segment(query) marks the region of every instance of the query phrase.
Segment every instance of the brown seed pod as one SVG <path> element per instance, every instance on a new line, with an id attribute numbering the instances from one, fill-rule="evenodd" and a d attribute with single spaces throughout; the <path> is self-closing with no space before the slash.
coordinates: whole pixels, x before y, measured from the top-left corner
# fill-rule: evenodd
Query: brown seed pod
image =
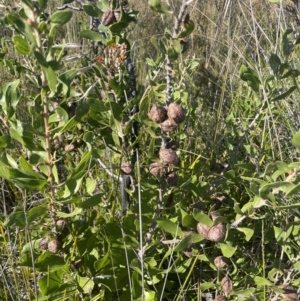
<path id="1" fill-rule="evenodd" d="M 48 248 L 49 237 L 45 237 L 40 241 L 39 245 L 39 249 L 43 250 L 47 250 Z"/>
<path id="2" fill-rule="evenodd" d="M 172 172 L 167 175 L 165 180 L 168 185 L 171 186 L 176 186 L 176 185 L 178 181 L 178 176 L 176 172 Z"/>
<path id="3" fill-rule="evenodd" d="M 159 154 L 161 161 L 162 159 L 163 164 L 169 165 L 178 166 L 180 162 L 180 160 L 176 152 L 171 149 L 163 149 L 162 151 L 161 149 Z"/>
<path id="4" fill-rule="evenodd" d="M 60 244 L 58 240 L 53 240 L 49 242 L 48 245 L 48 250 L 53 253 L 57 253 L 60 248 Z"/>
<path id="5" fill-rule="evenodd" d="M 210 227 L 210 228 L 207 234 L 208 237 L 206 238 L 208 239 L 215 242 L 219 242 L 224 241 L 226 234 L 226 228 L 225 224 L 219 223 Z M 213 220 L 214 220 L 221 215 L 216 211 L 214 211 L 210 214 Z"/>
<path id="6" fill-rule="evenodd" d="M 66 152 L 70 152 L 74 150 L 75 149 L 75 145 L 74 144 L 70 144 L 65 146 L 65 150 Z"/>
<path id="7" fill-rule="evenodd" d="M 121 165 L 121 169 L 123 173 L 127 174 L 131 174 L 132 172 L 132 168 L 131 164 L 127 162 L 123 162 Z"/>
<path id="8" fill-rule="evenodd" d="M 121 15 L 121 10 L 120 9 L 116 9 L 115 11 L 114 9 L 114 16 L 117 22 L 118 20 L 119 22 Z"/>
<path id="9" fill-rule="evenodd" d="M 215 297 L 214 301 L 227 301 L 227 298 L 224 296 L 219 295 Z"/>
<path id="10" fill-rule="evenodd" d="M 170 103 L 168 107 L 167 114 L 169 118 L 174 120 L 176 124 L 178 124 L 182 123 L 185 119 L 185 112 L 182 106 L 176 103 Z"/>
<path id="11" fill-rule="evenodd" d="M 179 142 L 175 140 L 170 140 L 172 141 L 167 142 L 166 147 L 168 149 L 177 150 L 179 146 Z"/>
<path id="12" fill-rule="evenodd" d="M 221 284 L 222 290 L 226 293 L 230 293 L 232 291 L 233 287 L 233 285 L 231 279 L 227 276 L 226 276 L 221 280 Z"/>
<path id="13" fill-rule="evenodd" d="M 116 19 L 113 11 L 111 10 L 106 11 L 103 15 L 102 14 L 101 22 L 103 25 L 108 26 L 116 22 Z"/>
<path id="14" fill-rule="evenodd" d="M 58 219 L 56 222 L 56 225 L 59 227 L 64 227 L 66 224 L 65 220 L 61 218 L 62 219 Z"/>
<path id="15" fill-rule="evenodd" d="M 100 93 L 102 99 L 104 100 L 108 97 L 107 96 L 104 90 L 101 90 Z"/>
<path id="16" fill-rule="evenodd" d="M 153 121 L 156 123 L 160 123 L 164 122 L 167 118 L 167 112 L 165 108 L 161 106 L 157 105 L 153 105 L 151 109 L 148 114 L 148 117 Z"/>
<path id="17" fill-rule="evenodd" d="M 206 239 L 208 238 L 208 232 L 210 228 L 210 227 L 204 224 L 200 223 L 198 223 L 197 226 L 197 230 L 200 236 L 201 236 Z"/>
<path id="18" fill-rule="evenodd" d="M 281 295 L 282 298 L 289 301 L 294 301 L 299 300 L 298 297 L 297 291 L 293 286 L 289 285 L 281 285 L 278 287 L 284 291 Z"/>
<path id="19" fill-rule="evenodd" d="M 65 138 L 65 136 L 66 135 L 62 134 L 58 136 L 58 139 L 60 143 L 64 142 Z"/>
<path id="20" fill-rule="evenodd" d="M 214 225 L 210 227 L 208 232 L 207 235 L 207 239 L 214 242 L 220 242 L 224 241 L 226 234 L 226 226 L 223 224 L 219 223 L 219 224 Z"/>
<path id="21" fill-rule="evenodd" d="M 155 162 L 151 164 L 150 163 L 149 170 L 150 172 L 153 176 L 158 177 L 162 177 L 166 172 L 166 168 L 163 166 L 162 162 Z"/>
<path id="22" fill-rule="evenodd" d="M 177 125 L 173 119 L 168 119 L 166 120 L 160 124 L 160 126 L 163 131 L 167 132 L 176 131 L 174 130 L 178 129 L 178 123 Z"/>
<path id="23" fill-rule="evenodd" d="M 218 269 L 222 269 L 226 267 L 227 265 L 227 259 L 223 256 L 219 256 L 214 259 L 214 264 Z"/>

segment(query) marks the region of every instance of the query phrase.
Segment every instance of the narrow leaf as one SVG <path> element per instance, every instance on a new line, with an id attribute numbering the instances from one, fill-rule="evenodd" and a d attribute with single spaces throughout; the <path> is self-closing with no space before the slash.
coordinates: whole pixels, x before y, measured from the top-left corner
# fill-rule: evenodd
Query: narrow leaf
<path id="1" fill-rule="evenodd" d="M 172 235 L 182 237 L 183 235 L 183 233 L 178 225 L 171 221 L 167 219 L 159 218 L 161 219 L 156 220 L 159 227 L 165 231 L 172 234 Z"/>

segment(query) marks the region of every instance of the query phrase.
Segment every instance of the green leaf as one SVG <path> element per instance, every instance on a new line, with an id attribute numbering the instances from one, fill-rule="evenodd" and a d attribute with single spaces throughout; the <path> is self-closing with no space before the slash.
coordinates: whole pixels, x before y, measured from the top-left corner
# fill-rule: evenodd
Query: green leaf
<path id="1" fill-rule="evenodd" d="M 76 208 L 76 209 L 71 212 L 71 213 L 59 212 L 55 213 L 57 214 L 57 216 L 65 218 L 72 217 L 78 215 L 82 213 L 82 208 Z"/>
<path id="2" fill-rule="evenodd" d="M 89 152 L 87 152 L 82 156 L 81 160 L 72 173 L 68 179 L 77 180 L 82 178 L 88 170 L 89 166 L 90 167 L 91 154 L 90 150 Z"/>
<path id="3" fill-rule="evenodd" d="M 193 216 L 195 220 L 199 222 L 208 226 L 212 226 L 213 225 L 213 221 L 208 217 L 209 216 L 205 214 L 200 211 L 196 210 L 194 210 Z"/>
<path id="4" fill-rule="evenodd" d="M 119 22 L 112 24 L 109 28 L 112 33 L 116 35 L 120 34 L 126 27 L 128 27 L 129 24 L 128 23 L 123 21 L 119 21 Z"/>
<path id="5" fill-rule="evenodd" d="M 253 235 L 254 234 L 254 230 L 250 228 L 238 227 L 239 228 L 235 228 L 239 231 L 244 233 L 246 237 L 245 238 L 246 241 L 249 241 Z"/>
<path id="6" fill-rule="evenodd" d="M 207 290 L 211 289 L 216 287 L 216 284 L 212 282 L 205 282 L 200 284 L 200 289 L 204 291 Z"/>
<path id="7" fill-rule="evenodd" d="M 168 47 L 167 50 L 167 55 L 170 60 L 173 61 L 177 60 L 178 56 L 178 54 L 174 48 L 172 47 Z"/>
<path id="8" fill-rule="evenodd" d="M 83 9 L 86 14 L 92 17 L 94 17 L 98 18 L 101 11 L 94 6 L 90 5 L 83 5 Z"/>
<path id="9" fill-rule="evenodd" d="M 106 112 L 110 110 L 110 106 L 106 103 L 100 100 L 101 99 L 90 98 L 87 100 L 88 106 L 89 104 L 90 109 L 94 110 L 94 111 L 99 113 L 104 112 Z"/>
<path id="10" fill-rule="evenodd" d="M 0 139 L 0 150 L 4 148 L 10 148 L 14 145 L 11 143 L 11 139 L 10 135 L 3 135 L 5 136 L 1 136 Z"/>
<path id="11" fill-rule="evenodd" d="M 189 35 L 194 31 L 195 25 L 193 21 L 191 20 L 190 20 L 186 23 L 184 23 L 184 30 L 182 32 L 181 31 L 177 37 L 179 39 L 183 38 Z"/>
<path id="12" fill-rule="evenodd" d="M 248 288 L 250 289 L 240 290 L 233 290 L 235 291 L 230 294 L 237 295 L 248 296 L 253 295 L 256 290 L 255 288 Z M 253 298 L 249 299 L 252 300 L 252 299 Z"/>
<path id="13" fill-rule="evenodd" d="M 15 35 L 14 37 L 13 35 L 13 40 L 15 48 L 21 55 L 29 55 L 31 53 L 31 49 L 28 43 L 25 39 L 20 36 Z"/>
<path id="14" fill-rule="evenodd" d="M 294 134 L 292 141 L 292 143 L 299 151 L 300 149 L 300 132 L 296 132 L 298 133 Z"/>
<path id="15" fill-rule="evenodd" d="M 26 220 L 24 212 L 24 210 L 20 208 L 18 208 L 7 218 L 3 224 L 5 227 L 9 227 L 13 225 L 16 226 L 23 228 L 26 226 Z"/>
<path id="16" fill-rule="evenodd" d="M 103 196 L 103 194 L 97 194 L 82 202 L 81 203 L 77 203 L 77 207 L 84 209 L 89 209 L 87 208 L 93 207 L 99 205 L 99 203 L 101 203 Z"/>
<path id="17" fill-rule="evenodd" d="M 267 197 L 267 196 L 270 191 L 274 189 L 279 190 L 285 192 L 289 191 L 293 186 L 294 185 L 288 182 L 273 182 L 275 183 L 270 183 L 262 186 L 259 191 L 261 197 Z"/>
<path id="18" fill-rule="evenodd" d="M 247 82 L 248 86 L 252 88 L 255 92 L 259 92 L 259 88 L 260 80 L 258 75 L 256 71 L 243 65 L 242 65 L 239 72 L 240 76 L 240 77 L 243 81 Z"/>
<path id="19" fill-rule="evenodd" d="M 149 3 L 151 9 L 156 12 L 164 14 L 169 13 L 167 10 L 162 7 L 160 0 L 150 0 Z"/>
<path id="20" fill-rule="evenodd" d="M 295 89 L 296 91 L 297 86 L 293 86 L 291 87 L 285 92 L 277 96 L 270 101 L 276 101 L 280 100 L 285 99 L 290 95 L 292 94 Z"/>
<path id="21" fill-rule="evenodd" d="M 221 249 L 223 256 L 228 257 L 226 258 L 231 258 L 234 254 L 236 251 L 238 247 L 237 246 L 233 247 L 231 242 L 228 242 L 224 243 L 219 243 L 219 245 Z"/>
<path id="22" fill-rule="evenodd" d="M 182 224 L 184 227 L 188 227 L 194 229 L 197 227 L 197 222 L 193 216 L 188 214 L 184 216 L 182 220 Z"/>
<path id="23" fill-rule="evenodd" d="M 38 0 L 39 7 L 42 12 L 47 6 L 48 0 Z"/>
<path id="24" fill-rule="evenodd" d="M 95 284 L 94 283 L 92 279 L 87 277 L 82 277 L 78 275 L 76 275 L 76 281 L 82 292 L 86 294 L 91 294 L 91 293 L 93 289 Z"/>
<path id="25" fill-rule="evenodd" d="M 281 63 L 281 61 L 277 54 L 271 54 L 269 61 L 269 63 L 274 74 L 277 75 L 279 67 L 280 67 Z"/>
<path id="26" fill-rule="evenodd" d="M 274 226 L 273 225 L 275 240 L 281 244 L 285 243 L 291 234 L 293 230 L 293 226 L 291 226 L 286 230 L 287 229 L 282 229 L 278 227 Z"/>
<path id="27" fill-rule="evenodd" d="M 199 242 L 203 240 L 204 240 L 200 235 L 196 234 L 191 234 L 186 237 L 178 244 L 176 246 L 174 250 L 175 252 L 179 252 L 183 251 L 189 247 L 190 245 L 190 244 Z"/>
<path id="28" fill-rule="evenodd" d="M 69 10 L 70 11 L 58 11 L 53 14 L 52 15 L 50 18 L 50 22 L 54 24 L 58 24 L 61 25 L 65 24 L 72 18 L 73 12 Z"/>
<path id="29" fill-rule="evenodd" d="M 259 286 L 272 286 L 273 284 L 267 279 L 259 276 L 255 276 L 254 279 L 255 283 Z"/>
<path id="30" fill-rule="evenodd" d="M 80 37 L 81 37 L 91 40 L 101 42 L 104 44 L 106 44 L 106 41 L 104 37 L 100 34 L 90 30 L 84 30 L 80 32 Z"/>
<path id="31" fill-rule="evenodd" d="M 289 190 L 287 191 L 286 196 L 287 197 L 293 196 L 298 194 L 300 190 L 300 183 L 294 186 Z"/>
<path id="32" fill-rule="evenodd" d="M 159 227 L 165 231 L 172 234 L 174 236 L 179 237 L 177 236 L 182 237 L 183 235 L 183 233 L 179 226 L 173 222 L 167 219 L 161 218 L 160 218 L 156 220 L 156 221 Z"/>
<path id="33" fill-rule="evenodd" d="M 63 269 L 59 269 L 53 272 L 49 273 L 39 279 L 38 281 L 41 292 L 44 296 L 52 293 L 53 292 L 57 291 L 63 282 L 62 281 L 65 272 Z"/>
<path id="34" fill-rule="evenodd" d="M 35 269 L 38 271 L 45 272 L 50 272 L 59 270 L 63 269 L 63 268 L 65 264 L 64 258 L 54 254 L 48 251 L 47 251 L 43 253 L 37 258 L 35 265 Z"/>

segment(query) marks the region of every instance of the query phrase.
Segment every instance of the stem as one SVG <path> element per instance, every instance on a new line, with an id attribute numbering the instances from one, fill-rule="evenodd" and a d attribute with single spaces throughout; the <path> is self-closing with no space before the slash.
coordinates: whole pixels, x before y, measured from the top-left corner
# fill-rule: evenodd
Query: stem
<path id="1" fill-rule="evenodd" d="M 41 73 L 42 91 L 41 98 L 42 96 L 43 108 L 43 115 L 45 131 L 46 152 L 47 156 L 48 176 L 48 178 L 50 182 L 50 200 L 49 209 L 50 213 L 54 213 L 55 212 L 53 200 L 55 195 L 55 191 L 54 186 L 55 185 L 53 171 L 52 173 L 53 161 L 53 157 L 51 151 L 51 138 L 49 122 L 49 109 L 48 107 L 49 103 L 49 99 L 47 93 L 43 93 L 43 90 L 47 88 L 48 84 L 45 72 L 42 69 Z M 36 38 L 36 39 L 38 51 L 44 56 L 44 51 L 43 49 L 40 35 L 35 25 L 34 24 L 33 31 Z M 33 23 L 36 24 L 36 22 Z"/>

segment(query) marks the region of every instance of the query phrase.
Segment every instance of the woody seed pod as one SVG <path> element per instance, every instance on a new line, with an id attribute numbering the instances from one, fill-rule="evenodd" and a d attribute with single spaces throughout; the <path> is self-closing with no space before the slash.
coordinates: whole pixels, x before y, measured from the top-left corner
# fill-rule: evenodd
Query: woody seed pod
<path id="1" fill-rule="evenodd" d="M 48 250 L 53 253 L 57 253 L 60 247 L 60 242 L 59 244 L 58 240 L 53 240 L 49 242 L 48 245 Z"/>
<path id="2" fill-rule="evenodd" d="M 178 176 L 176 172 L 172 172 L 168 174 L 165 180 L 166 180 L 166 183 L 170 186 L 176 186 L 176 185 L 178 181 Z"/>
<path id="3" fill-rule="evenodd" d="M 132 168 L 131 164 L 130 164 L 127 162 L 123 162 L 121 165 L 121 169 L 125 174 L 129 174 L 132 173 Z"/>
<path id="4" fill-rule="evenodd" d="M 155 105 L 154 104 L 148 114 L 148 117 L 153 121 L 156 123 L 160 123 L 164 122 L 167 118 L 167 112 L 165 108 L 161 106 Z"/>
<path id="5" fill-rule="evenodd" d="M 116 23 L 116 19 L 113 11 L 111 10 L 106 11 L 103 15 L 102 14 L 101 22 L 103 25 L 108 26 L 114 23 L 115 21 Z"/>
<path id="6" fill-rule="evenodd" d="M 207 238 L 212 241 L 217 242 L 219 242 L 224 241 L 226 234 L 226 227 L 224 224 L 220 223 L 219 223 L 210 227 L 210 228 L 207 234 Z M 211 212 L 212 219 L 214 220 L 221 215 L 216 211 L 213 212 Z"/>
<path id="7" fill-rule="evenodd" d="M 227 276 L 226 276 L 221 280 L 221 284 L 222 290 L 226 293 L 230 293 L 232 291 L 233 287 L 233 285 L 231 279 Z"/>
<path id="8" fill-rule="evenodd" d="M 175 131 L 178 127 L 178 123 L 177 125 L 173 119 L 168 119 L 166 120 L 160 124 L 161 129 L 166 132 L 168 132 Z"/>
<path id="9" fill-rule="evenodd" d="M 214 261 L 215 266 L 219 269 L 222 269 L 226 267 L 227 265 L 227 259 L 223 256 L 219 256 L 215 258 Z"/>
<path id="10" fill-rule="evenodd" d="M 170 103 L 168 107 L 168 109 L 167 113 L 169 118 L 174 120 L 176 124 L 182 123 L 185 119 L 185 114 L 184 110 L 182 106 L 176 103 Z"/>
<path id="11" fill-rule="evenodd" d="M 62 219 L 58 219 L 56 222 L 56 225 L 59 227 L 64 227 L 66 224 L 65 220 L 61 218 Z"/>
<path id="12" fill-rule="evenodd" d="M 200 223 L 198 223 L 197 226 L 197 230 L 200 236 L 201 236 L 206 239 L 208 238 L 208 232 L 210 228 L 210 227 L 204 224 Z"/>
<path id="13" fill-rule="evenodd" d="M 65 146 L 65 151 L 68 152 L 73 151 L 75 149 L 75 145 L 74 144 L 70 144 Z"/>
<path id="14" fill-rule="evenodd" d="M 214 225 L 210 227 L 208 232 L 207 235 L 207 239 L 214 242 L 219 242 L 224 241 L 226 234 L 226 228 L 224 224 L 219 223 L 219 224 Z"/>
<path id="15" fill-rule="evenodd" d="M 114 9 L 114 16 L 117 22 L 118 21 L 119 21 L 121 16 L 121 12 L 120 9 L 116 9 L 115 11 Z"/>
<path id="16" fill-rule="evenodd" d="M 298 295 L 296 290 L 293 286 L 289 285 L 282 285 L 278 287 L 284 291 L 281 295 L 283 299 L 290 301 L 294 301 L 298 300 Z"/>
<path id="17" fill-rule="evenodd" d="M 45 250 L 49 248 L 48 247 L 49 237 L 45 237 L 40 241 L 39 246 L 39 247 L 41 250 Z"/>
<path id="18" fill-rule="evenodd" d="M 163 165 L 162 162 L 155 162 L 151 164 L 150 163 L 149 169 L 150 173 L 154 176 L 156 177 L 160 177 L 164 175 L 166 173 L 166 169 Z"/>
<path id="19" fill-rule="evenodd" d="M 161 160 L 162 160 L 163 164 L 169 165 L 178 166 L 180 162 L 180 160 L 176 152 L 171 149 L 164 149 L 160 151 L 159 155 Z"/>

